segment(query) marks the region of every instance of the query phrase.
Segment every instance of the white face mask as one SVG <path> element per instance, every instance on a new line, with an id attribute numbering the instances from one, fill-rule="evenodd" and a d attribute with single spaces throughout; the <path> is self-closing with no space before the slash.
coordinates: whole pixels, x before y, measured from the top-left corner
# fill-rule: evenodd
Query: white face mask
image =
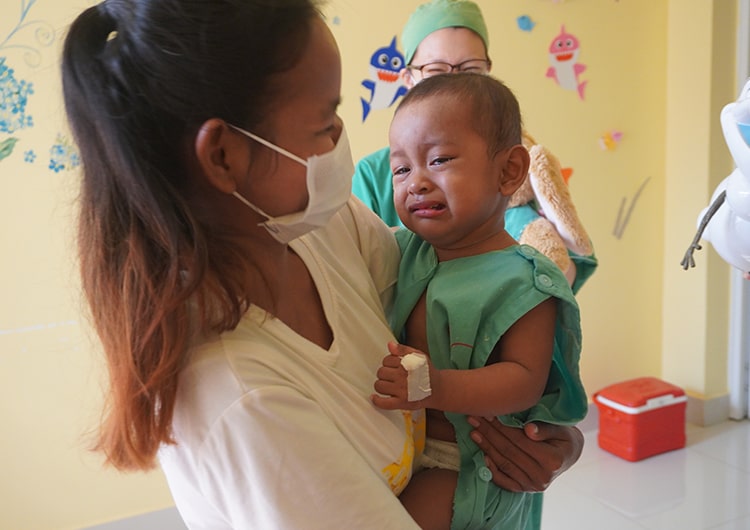
<path id="1" fill-rule="evenodd" d="M 326 225 L 333 215 L 343 207 L 350 197 L 352 180 L 354 169 L 348 138 L 343 128 L 334 149 L 321 155 L 314 155 L 305 160 L 243 129 L 230 125 L 236 130 L 306 167 L 306 184 L 309 198 L 305 210 L 273 218 L 235 191 L 233 195 L 256 212 L 268 219 L 260 224 L 280 243 L 285 244 L 315 229 Z"/>

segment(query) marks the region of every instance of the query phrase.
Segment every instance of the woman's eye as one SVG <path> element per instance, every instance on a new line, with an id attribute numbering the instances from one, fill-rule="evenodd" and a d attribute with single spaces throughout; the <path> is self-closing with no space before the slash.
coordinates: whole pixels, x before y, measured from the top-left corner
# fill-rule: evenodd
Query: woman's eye
<path id="1" fill-rule="evenodd" d="M 336 128 L 336 124 L 332 122 L 332 124 L 319 130 L 316 134 L 320 136 L 329 136 L 334 132 Z"/>

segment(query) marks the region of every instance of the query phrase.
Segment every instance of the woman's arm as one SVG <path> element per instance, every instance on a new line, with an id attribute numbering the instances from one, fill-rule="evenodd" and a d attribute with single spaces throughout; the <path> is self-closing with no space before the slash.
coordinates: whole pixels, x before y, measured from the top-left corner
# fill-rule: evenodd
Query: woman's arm
<path id="1" fill-rule="evenodd" d="M 489 420 L 479 417 L 470 417 L 468 421 L 476 429 L 472 433 L 472 438 L 486 455 L 487 466 L 492 471 L 493 481 L 497 486 L 510 491 L 544 491 L 556 477 L 571 467 L 579 458 L 583 450 L 584 438 L 580 430 L 572 426 L 564 426 L 542 423 L 527 424 L 523 430 L 517 428 L 505 426 L 496 419 Z"/>

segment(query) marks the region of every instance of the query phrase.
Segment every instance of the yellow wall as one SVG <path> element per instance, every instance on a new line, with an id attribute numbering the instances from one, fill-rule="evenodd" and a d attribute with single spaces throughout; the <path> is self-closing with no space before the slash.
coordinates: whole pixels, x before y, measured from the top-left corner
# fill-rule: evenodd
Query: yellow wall
<path id="1" fill-rule="evenodd" d="M 696 213 L 706 206 L 715 187 L 732 169 L 732 159 L 728 156 L 719 120 L 721 108 L 737 97 L 734 72 L 736 4 L 732 2 L 684 2 L 674 0 L 670 2 L 668 33 L 668 87 L 666 155 L 667 169 L 665 207 L 665 254 L 678 259 L 694 232 Z M 663 377 L 679 382 L 695 397 L 711 399 L 726 394 L 729 277 L 726 264 L 712 251 L 702 251 L 697 256 L 701 265 L 687 273 L 675 272 L 665 263 L 663 293 L 664 302 L 662 348 Z"/>
<path id="2" fill-rule="evenodd" d="M 678 264 L 692 237 L 698 212 L 707 204 L 712 189 L 732 168 L 718 124 L 719 108 L 735 98 L 734 61 L 735 2 L 722 0 L 578 0 L 519 2 L 512 0 L 479 0 L 490 29 L 493 73 L 507 82 L 518 95 L 528 129 L 574 171 L 570 184 L 580 214 L 594 241 L 601 266 L 579 295 L 584 327 L 583 378 L 590 393 L 609 383 L 642 375 L 662 376 L 698 395 L 713 396 L 725 393 L 727 278 L 728 267 L 708 247 L 697 255 L 698 267 L 685 273 Z M 4 0 L 0 8 L 0 44 L 0 56 L 14 72 L 13 79 L 33 83 L 33 94 L 27 94 L 24 111 L 34 122 L 10 131 L 1 129 L 9 101 L 2 91 L 8 82 L 0 70 L 0 144 L 11 137 L 19 139 L 10 155 L 0 160 L 0 253 L 0 392 L 0 451 L 2 466 L 0 528 L 27 529 L 77 528 L 169 506 L 171 501 L 161 473 L 128 476 L 101 469 L 99 458 L 85 451 L 86 433 L 95 423 L 99 410 L 102 370 L 96 344 L 82 318 L 72 244 L 72 227 L 77 169 L 63 120 L 58 73 L 59 44 L 67 23 L 88 2 L 81 0 Z M 360 99 L 368 95 L 361 82 L 369 77 L 369 56 L 396 35 L 419 0 L 330 0 L 327 14 L 342 50 L 344 73 L 342 113 L 356 158 L 384 145 L 392 108 L 374 110 L 363 124 Z M 581 77 L 589 81 L 584 102 L 546 77 L 548 45 L 563 24 L 582 41 L 580 61 L 588 67 Z M 630 202 L 645 179 L 649 178 L 620 239 L 612 235 L 621 201 Z M 622 130 L 623 138 L 615 151 L 601 151 L 597 139 L 609 130 Z M 515 17 L 528 14 L 536 24 L 531 32 L 519 31 Z M 48 168 L 52 157 L 62 165 L 57 172 Z"/>

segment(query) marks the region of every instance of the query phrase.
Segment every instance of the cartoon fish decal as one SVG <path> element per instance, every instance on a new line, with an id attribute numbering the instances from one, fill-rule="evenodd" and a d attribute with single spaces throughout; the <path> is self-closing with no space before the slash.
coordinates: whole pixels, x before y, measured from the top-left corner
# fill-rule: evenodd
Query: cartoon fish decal
<path id="1" fill-rule="evenodd" d="M 362 86 L 369 90 L 369 99 L 362 97 L 363 117 L 361 121 L 365 121 L 371 110 L 388 108 L 400 97 L 406 94 L 407 90 L 400 80 L 399 73 L 405 66 L 404 56 L 396 47 L 396 37 L 394 36 L 389 46 L 380 48 L 373 53 L 370 60 L 370 79 L 362 80 Z"/>
<path id="2" fill-rule="evenodd" d="M 573 173 L 573 168 L 567 167 L 565 168 L 561 168 L 561 174 L 565 183 L 568 184 Z"/>
<path id="3" fill-rule="evenodd" d="M 531 18 L 527 15 L 522 15 L 517 18 L 517 24 L 520 30 L 529 32 L 533 30 L 534 26 L 536 25 Z"/>
<path id="4" fill-rule="evenodd" d="M 546 72 L 546 77 L 554 79 L 561 88 L 569 90 L 576 90 L 581 100 L 584 100 L 584 91 L 588 81 L 580 81 L 578 76 L 586 70 L 586 66 L 577 62 L 580 52 L 580 44 L 578 39 L 573 35 L 566 32 L 563 24 L 560 34 L 554 38 L 549 48 L 549 60 L 551 65 Z"/>
<path id="5" fill-rule="evenodd" d="M 611 151 L 615 150 L 617 146 L 622 139 L 623 133 L 615 130 L 606 132 L 599 140 L 599 144 L 601 149 Z"/>

